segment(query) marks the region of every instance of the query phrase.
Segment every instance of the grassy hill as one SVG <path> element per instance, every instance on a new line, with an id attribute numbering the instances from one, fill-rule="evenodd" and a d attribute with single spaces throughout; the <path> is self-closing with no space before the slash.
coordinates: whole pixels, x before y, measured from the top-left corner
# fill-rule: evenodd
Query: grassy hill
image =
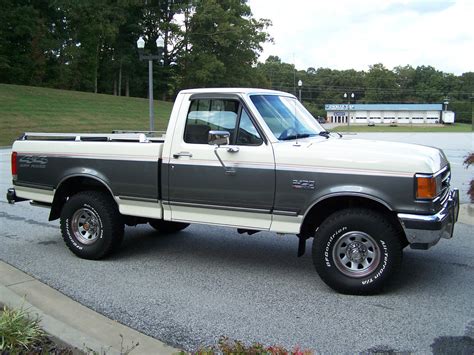
<path id="1" fill-rule="evenodd" d="M 148 130 L 149 122 L 148 100 L 141 98 L 131 98 L 108 95 L 25 86 L 0 84 L 0 146 L 8 146 L 25 131 L 48 132 L 110 132 L 115 129 L 130 130 Z M 457 124 L 450 126 L 441 125 L 426 127 L 405 126 L 393 127 L 382 126 L 370 127 L 364 125 L 347 127 L 343 125 L 334 128 L 333 131 L 346 132 L 470 132 L 473 127 L 469 124 Z M 155 101 L 155 130 L 166 130 L 173 103 L 160 101 Z"/>
<path id="2" fill-rule="evenodd" d="M 108 95 L 23 86 L 0 84 L 0 146 L 11 145 L 13 141 L 25 131 L 48 132 L 110 132 L 115 129 L 142 130 L 149 130 L 149 121 L 148 100 L 141 98 L 131 98 Z M 155 130 L 166 130 L 173 103 L 169 102 L 155 101 Z"/>

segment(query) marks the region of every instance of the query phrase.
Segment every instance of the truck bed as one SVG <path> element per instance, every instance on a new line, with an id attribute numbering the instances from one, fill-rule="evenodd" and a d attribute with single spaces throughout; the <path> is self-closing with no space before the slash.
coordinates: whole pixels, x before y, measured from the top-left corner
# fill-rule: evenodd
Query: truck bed
<path id="1" fill-rule="evenodd" d="M 17 153 L 18 167 L 17 178 L 15 182 L 17 193 L 19 197 L 46 203 L 52 203 L 53 193 L 64 181 L 76 177 L 89 177 L 103 183 L 110 188 L 117 199 L 131 201 L 156 201 L 160 200 L 159 177 L 161 173 L 161 158 L 163 147 L 164 137 L 149 137 L 141 133 L 84 134 L 80 133 L 25 133 L 22 138 L 14 143 L 12 151 Z"/>

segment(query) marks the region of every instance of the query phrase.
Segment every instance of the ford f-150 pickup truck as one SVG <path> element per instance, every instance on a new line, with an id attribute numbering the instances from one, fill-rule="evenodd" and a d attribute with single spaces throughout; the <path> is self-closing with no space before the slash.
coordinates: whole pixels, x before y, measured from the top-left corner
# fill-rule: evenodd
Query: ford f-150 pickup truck
<path id="1" fill-rule="evenodd" d="M 194 89 L 181 91 L 174 104 L 166 134 L 121 133 L 99 134 L 65 133 L 25 133 L 13 143 L 11 161 L 14 187 L 8 190 L 7 198 L 10 203 L 28 200 L 32 203 L 50 208 L 49 220 L 59 219 L 63 239 L 72 252 L 83 259 L 102 259 L 118 248 L 123 238 L 125 225 L 147 223 L 162 233 L 178 232 L 192 223 L 234 227 L 241 233 L 251 234 L 261 231 L 298 235 L 298 256 L 304 253 L 307 239 L 313 238 L 312 257 L 316 270 L 325 283 L 339 292 L 353 294 L 372 294 L 380 291 L 401 264 L 403 248 L 428 249 L 442 238 L 451 238 L 459 209 L 459 191 L 450 188 L 450 166 L 442 150 L 426 146 L 356 139 L 327 132 L 292 94 L 260 89 Z"/>

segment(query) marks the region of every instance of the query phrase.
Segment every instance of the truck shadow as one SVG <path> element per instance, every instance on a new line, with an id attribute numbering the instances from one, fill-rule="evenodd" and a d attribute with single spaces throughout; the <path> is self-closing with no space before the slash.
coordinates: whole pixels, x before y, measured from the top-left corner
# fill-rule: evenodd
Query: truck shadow
<path id="1" fill-rule="evenodd" d="M 296 256 L 298 239 L 293 235 L 278 237 L 271 233 L 262 232 L 251 236 L 238 234 L 234 229 L 193 225 L 186 230 L 171 234 L 161 234 L 146 226 L 141 226 L 137 228 L 127 228 L 125 240 L 120 250 L 107 260 L 116 262 L 135 261 L 143 258 L 156 265 L 159 269 L 161 263 L 174 264 L 178 267 L 183 267 L 183 263 L 202 270 L 237 270 L 256 273 L 270 273 L 276 275 L 288 275 L 314 283 L 317 279 L 317 288 L 324 292 L 333 293 L 318 277 L 312 264 L 311 254 L 312 240 L 307 241 L 306 254 L 300 258 Z M 457 286 L 453 283 L 460 281 L 452 275 L 461 271 L 472 272 L 472 266 L 458 264 L 440 263 L 441 257 L 436 252 L 416 251 L 406 249 L 401 267 L 398 273 L 387 286 L 386 291 L 390 293 L 419 293 L 421 289 L 430 293 Z"/>
<path id="2" fill-rule="evenodd" d="M 127 228 L 125 239 L 120 249 L 107 260 L 121 261 L 128 260 L 137 260 L 144 257 L 159 261 L 164 260 L 178 260 L 178 262 L 191 261 L 195 264 L 211 264 L 215 267 L 246 267 L 272 269 L 278 271 L 291 269 L 311 275 L 315 274 L 311 258 L 311 241 L 307 241 L 307 247 L 306 254 L 300 258 L 296 258 L 298 242 L 297 236 L 291 235 L 276 238 L 275 234 L 262 232 L 251 236 L 238 234 L 235 230 L 228 228 L 197 226 L 192 225 L 183 231 L 171 234 L 161 234 L 146 226 L 142 226 L 135 229 Z"/>
<path id="3" fill-rule="evenodd" d="M 445 257 L 439 254 L 439 250 L 434 249 L 429 251 L 415 251 L 408 248 L 404 251 L 403 262 L 398 273 L 387 287 L 387 291 L 393 291 L 402 290 L 405 294 L 409 293 L 420 294 L 420 290 L 426 291 L 426 294 L 449 293 L 449 290 L 457 289 L 460 283 L 465 283 L 465 281 L 471 277 L 474 270 L 474 267 L 467 264 L 446 261 Z"/>

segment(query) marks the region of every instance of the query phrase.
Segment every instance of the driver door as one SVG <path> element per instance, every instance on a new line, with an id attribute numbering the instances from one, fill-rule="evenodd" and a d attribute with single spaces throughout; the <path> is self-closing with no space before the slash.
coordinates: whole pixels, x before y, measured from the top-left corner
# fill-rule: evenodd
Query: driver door
<path id="1" fill-rule="evenodd" d="M 271 222 L 271 211 L 273 207 L 275 191 L 275 164 L 271 145 L 266 143 L 249 112 L 238 98 L 198 98 L 191 97 L 186 121 L 182 129 L 183 135 L 173 138 L 169 168 L 169 202 L 172 220 L 200 223 L 234 226 L 242 228 L 269 229 Z M 208 144 L 208 135 L 211 130 L 226 131 L 230 133 L 230 144 L 217 148 Z M 226 168 L 221 165 L 216 154 L 218 154 Z"/>

